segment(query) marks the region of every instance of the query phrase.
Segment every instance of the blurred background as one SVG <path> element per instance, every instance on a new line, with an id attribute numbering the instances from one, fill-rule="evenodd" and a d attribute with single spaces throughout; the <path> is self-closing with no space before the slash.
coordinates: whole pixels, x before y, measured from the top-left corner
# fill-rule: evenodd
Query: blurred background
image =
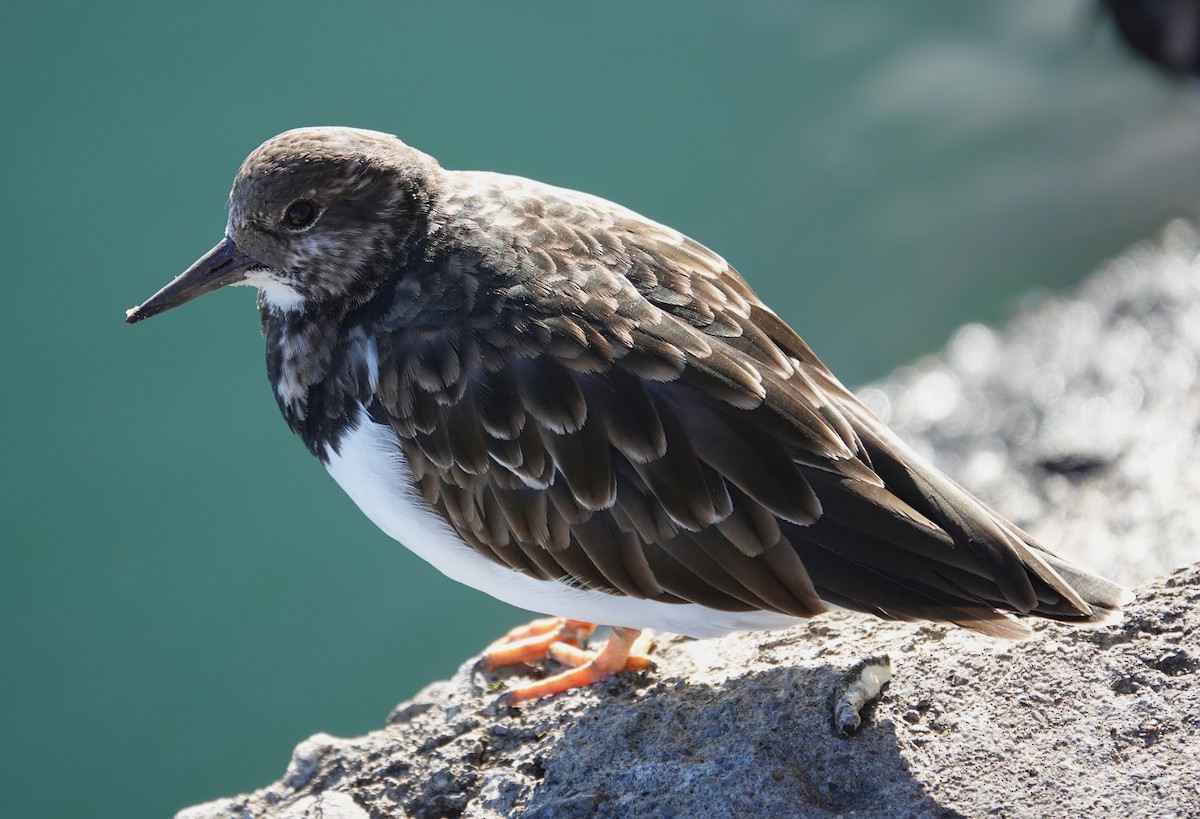
<path id="1" fill-rule="evenodd" d="M 233 2 L 155 5 L 74 1 L 13 6 L 0 34 L 6 180 L 0 203 L 4 253 L 0 610 L 3 805 L 7 816 L 161 817 L 189 804 L 252 789 L 282 775 L 294 744 L 319 731 L 351 736 L 382 726 L 389 709 L 528 616 L 448 581 L 373 529 L 284 427 L 266 383 L 253 294 L 231 289 L 133 329 L 122 325 L 123 310 L 149 295 L 222 237 L 229 184 L 242 158 L 265 138 L 295 125 L 346 124 L 393 132 L 452 167 L 505 171 L 603 195 L 680 229 L 725 255 L 852 387 L 938 347 L 965 321 L 1002 322 L 1022 293 L 1068 289 L 1109 256 L 1194 208 L 1200 193 L 1200 96 L 1131 56 L 1090 1 L 1000 0 L 979 3 L 757 0 L 735 3 Z"/>

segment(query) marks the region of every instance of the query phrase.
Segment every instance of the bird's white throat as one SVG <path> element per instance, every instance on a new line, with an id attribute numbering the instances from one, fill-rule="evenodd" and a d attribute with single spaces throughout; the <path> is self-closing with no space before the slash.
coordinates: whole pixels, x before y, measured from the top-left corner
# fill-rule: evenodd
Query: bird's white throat
<path id="1" fill-rule="evenodd" d="M 271 271 L 264 269 L 256 269 L 249 272 L 244 279 L 236 284 L 243 286 L 253 286 L 259 289 L 264 303 L 274 310 L 283 313 L 299 310 L 305 302 L 305 297 L 298 291 L 292 287 L 272 277 Z"/>

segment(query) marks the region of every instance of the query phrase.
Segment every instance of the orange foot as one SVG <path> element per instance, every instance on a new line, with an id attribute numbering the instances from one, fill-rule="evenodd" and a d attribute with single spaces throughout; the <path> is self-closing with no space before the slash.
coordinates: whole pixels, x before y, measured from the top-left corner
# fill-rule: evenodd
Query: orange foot
<path id="1" fill-rule="evenodd" d="M 633 648 L 641 633 L 638 629 L 614 627 L 612 635 L 599 653 L 582 650 L 582 642 L 595 628 L 595 624 L 559 618 L 548 618 L 514 629 L 487 649 L 480 663 L 481 668 L 489 670 L 508 665 L 527 663 L 548 657 L 571 668 L 565 672 L 511 689 L 503 697 L 509 702 L 516 703 L 560 693 L 567 690 L 592 684 L 626 670 L 647 670 L 655 666 L 647 657 L 633 653 Z"/>
<path id="2" fill-rule="evenodd" d="M 484 651 L 478 666 L 480 670 L 489 671 L 501 667 L 536 662 L 545 658 L 553 645 L 558 644 L 579 649 L 595 629 L 596 624 L 565 618 L 542 618 L 512 629 L 505 636 L 494 642 Z"/>

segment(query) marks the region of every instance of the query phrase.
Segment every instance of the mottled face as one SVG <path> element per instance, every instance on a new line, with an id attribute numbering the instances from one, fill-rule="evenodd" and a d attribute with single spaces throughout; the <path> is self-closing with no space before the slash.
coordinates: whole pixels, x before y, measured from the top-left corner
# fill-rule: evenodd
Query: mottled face
<path id="1" fill-rule="evenodd" d="M 339 300 L 351 306 L 367 298 L 407 250 L 430 207 L 441 172 L 435 161 L 386 134 L 347 128 L 306 128 L 286 132 L 267 141 L 246 159 L 234 180 L 225 240 L 160 292 L 127 315 L 131 323 L 183 303 L 225 285 L 252 285 L 261 288 L 266 305 L 286 311 Z"/>

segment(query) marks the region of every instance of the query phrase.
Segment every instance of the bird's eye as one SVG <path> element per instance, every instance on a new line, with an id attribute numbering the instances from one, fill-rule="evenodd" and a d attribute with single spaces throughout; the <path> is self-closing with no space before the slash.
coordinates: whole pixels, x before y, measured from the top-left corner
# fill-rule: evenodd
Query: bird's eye
<path id="1" fill-rule="evenodd" d="M 306 200 L 299 200 L 290 204 L 284 214 L 283 220 L 288 227 L 295 229 L 305 228 L 314 222 L 318 214 L 318 208 L 313 202 Z"/>

